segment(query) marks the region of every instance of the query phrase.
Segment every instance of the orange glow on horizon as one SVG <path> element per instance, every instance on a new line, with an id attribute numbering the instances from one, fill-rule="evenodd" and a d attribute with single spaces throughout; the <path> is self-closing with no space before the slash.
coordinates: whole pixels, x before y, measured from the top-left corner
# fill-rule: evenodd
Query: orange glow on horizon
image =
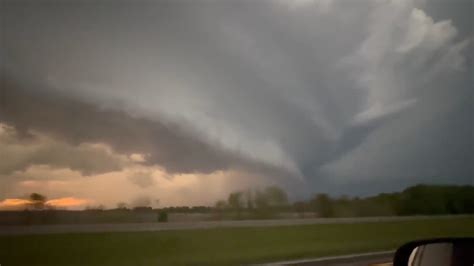
<path id="1" fill-rule="evenodd" d="M 90 200 L 71 197 L 65 197 L 63 198 L 52 199 L 45 202 L 45 205 L 49 207 L 58 208 L 77 207 L 84 206 L 90 203 Z M 23 209 L 34 203 L 33 201 L 26 199 L 12 198 L 8 198 L 0 201 L 0 210 L 8 210 Z"/>
<path id="2" fill-rule="evenodd" d="M 0 208 L 19 207 L 24 206 L 31 203 L 31 201 L 30 200 L 22 199 L 18 199 L 12 198 L 14 199 L 6 199 L 2 201 L 0 201 Z"/>
<path id="3" fill-rule="evenodd" d="M 85 205 L 89 203 L 90 201 L 85 199 L 81 199 L 72 197 L 64 197 L 66 198 L 61 198 L 49 200 L 46 202 L 46 206 L 47 205 L 55 207 L 75 207 Z"/>

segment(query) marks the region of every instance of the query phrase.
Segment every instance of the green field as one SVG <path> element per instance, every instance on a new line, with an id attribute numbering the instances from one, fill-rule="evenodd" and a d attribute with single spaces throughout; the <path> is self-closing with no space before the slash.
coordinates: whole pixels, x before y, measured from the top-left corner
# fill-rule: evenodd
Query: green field
<path id="1" fill-rule="evenodd" d="M 1 266 L 20 265 L 187 265 L 233 265 L 280 260 L 374 251 L 390 250 L 407 241 L 419 238 L 450 236 L 474 236 L 474 217 L 464 218 L 419 220 L 394 222 L 343 224 L 328 224 L 255 228 L 231 228 L 196 230 L 150 232 L 67 234 L 20 236 L 0 236 L 0 262 Z"/>

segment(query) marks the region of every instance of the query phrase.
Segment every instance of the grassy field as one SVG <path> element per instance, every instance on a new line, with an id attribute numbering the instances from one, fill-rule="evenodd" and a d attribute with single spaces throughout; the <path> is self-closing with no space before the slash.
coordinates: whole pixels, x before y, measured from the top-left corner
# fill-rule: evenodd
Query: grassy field
<path id="1" fill-rule="evenodd" d="M 411 221 L 347 224 L 328 224 L 255 228 L 235 228 L 196 230 L 151 232 L 68 234 L 20 236 L 0 236 L 0 262 L 1 266 L 20 265 L 187 265 L 234 265 L 279 260 L 385 250 L 394 249 L 404 242 L 419 238 L 450 236 L 474 236 L 474 217 L 465 218 L 418 220 Z"/>

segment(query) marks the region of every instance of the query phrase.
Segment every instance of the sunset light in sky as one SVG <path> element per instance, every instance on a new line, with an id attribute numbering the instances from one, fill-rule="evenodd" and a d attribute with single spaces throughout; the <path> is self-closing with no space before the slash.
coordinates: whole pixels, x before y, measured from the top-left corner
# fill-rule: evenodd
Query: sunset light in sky
<path id="1" fill-rule="evenodd" d="M 67 197 L 65 198 L 60 198 L 48 200 L 44 203 L 48 207 L 60 209 L 73 209 L 82 208 L 86 206 L 92 202 L 85 199 L 80 199 L 72 197 Z M 28 206 L 34 203 L 33 201 L 25 199 L 6 199 L 0 202 L 0 210 L 20 210 L 28 208 Z"/>

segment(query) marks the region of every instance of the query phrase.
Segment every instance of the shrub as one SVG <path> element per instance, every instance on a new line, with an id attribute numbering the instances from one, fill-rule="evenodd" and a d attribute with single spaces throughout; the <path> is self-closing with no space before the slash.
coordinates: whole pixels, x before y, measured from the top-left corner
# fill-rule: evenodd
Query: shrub
<path id="1" fill-rule="evenodd" d="M 168 220 L 168 213 L 165 211 L 160 211 L 158 214 L 158 222 L 167 222 Z"/>

